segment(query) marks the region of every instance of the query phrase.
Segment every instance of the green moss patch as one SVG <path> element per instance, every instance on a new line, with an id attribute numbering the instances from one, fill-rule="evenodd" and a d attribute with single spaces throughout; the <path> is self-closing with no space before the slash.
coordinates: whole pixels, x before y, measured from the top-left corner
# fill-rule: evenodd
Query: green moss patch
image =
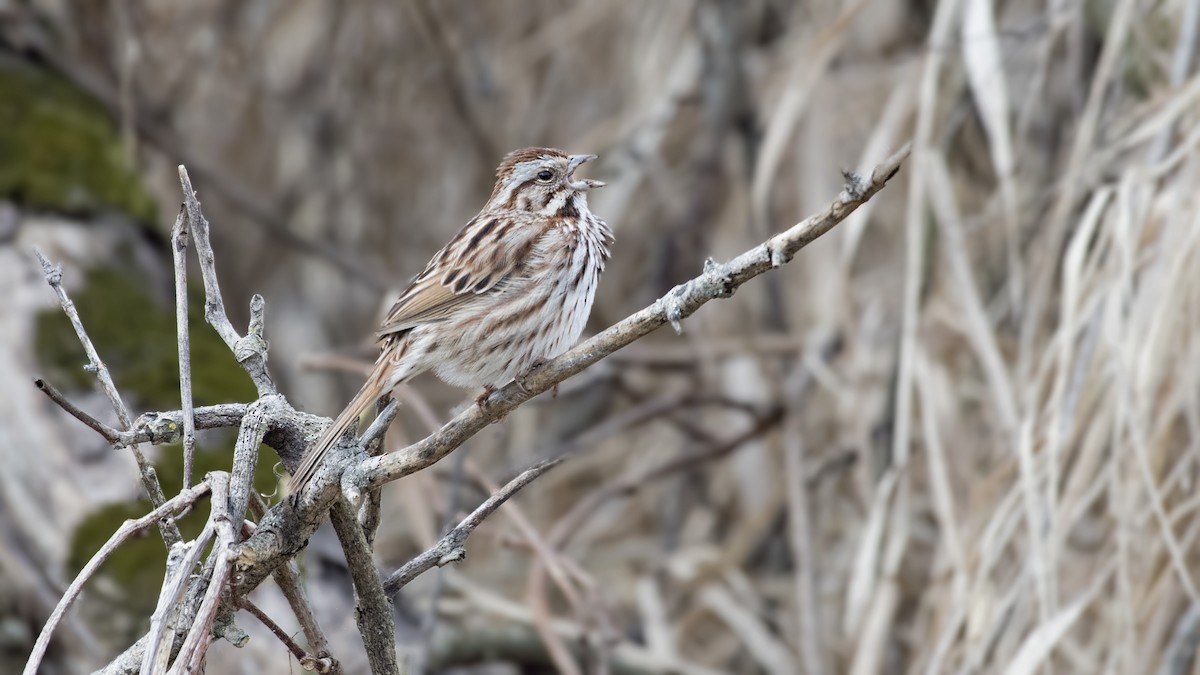
<path id="1" fill-rule="evenodd" d="M 79 215 L 108 210 L 121 212 L 144 224 L 157 222 L 157 209 L 127 161 L 118 133 L 106 112 L 93 100 L 63 80 L 15 59 L 0 57 L 0 197 L 31 208 Z"/>

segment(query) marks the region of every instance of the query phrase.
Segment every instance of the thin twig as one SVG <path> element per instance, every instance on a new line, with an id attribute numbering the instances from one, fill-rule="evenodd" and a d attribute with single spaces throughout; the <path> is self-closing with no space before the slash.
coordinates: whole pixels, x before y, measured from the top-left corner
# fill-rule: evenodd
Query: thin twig
<path id="1" fill-rule="evenodd" d="M 237 606 L 247 611 L 281 641 L 297 660 L 302 662 L 309 655 L 293 638 L 261 609 L 247 598 L 242 598 Z M 317 673 L 329 673 L 329 668 L 326 664 L 324 669 L 317 669 Z"/>
<path id="2" fill-rule="evenodd" d="M 329 654 L 328 641 L 316 620 L 310 603 L 299 579 L 299 572 L 295 561 L 289 561 L 274 571 L 273 577 L 292 610 L 300 625 L 312 654 L 320 661 L 329 660 L 329 673 L 341 673 L 340 663 Z"/>
<path id="3" fill-rule="evenodd" d="M 490 515 L 516 493 L 541 475 L 561 462 L 562 458 L 554 458 L 539 463 L 518 475 L 490 497 L 465 518 L 452 530 L 440 539 L 437 544 L 411 560 L 390 575 L 384 583 L 384 590 L 389 596 L 393 595 L 425 571 L 464 559 L 465 555 L 464 543 L 473 531 Z"/>
<path id="4" fill-rule="evenodd" d="M 174 272 L 176 316 L 180 385 L 181 407 L 183 418 L 183 444 L 184 460 L 183 489 L 189 487 L 192 477 L 196 439 L 192 392 L 190 348 L 188 320 L 187 273 L 187 260 L 186 255 L 189 237 L 187 210 L 181 205 L 171 236 Z"/>
<path id="5" fill-rule="evenodd" d="M 69 401 L 52 385 L 43 379 L 38 378 L 34 382 L 35 386 L 65 411 L 101 435 L 105 440 L 114 445 L 121 445 L 121 433 L 88 414 Z"/>
<path id="6" fill-rule="evenodd" d="M 47 621 L 34 646 L 24 671 L 24 675 L 35 675 L 38 671 L 54 630 L 87 581 L 96 571 L 115 551 L 127 539 L 159 522 L 174 511 L 187 507 L 209 491 L 210 487 L 207 483 L 201 483 L 193 488 L 183 491 L 136 520 L 127 520 L 92 557 L 70 585 Z"/>
<path id="7" fill-rule="evenodd" d="M 101 359 L 86 331 L 75 307 L 62 285 L 63 274 L 61 268 L 52 264 L 39 250 L 35 249 L 35 253 L 41 264 L 45 278 L 59 299 L 60 303 L 85 351 L 89 364 L 84 368 L 96 376 L 117 415 L 122 428 L 127 429 L 131 428 L 131 417 L 115 386 L 108 368 Z M 157 508 L 167 502 L 155 472 L 136 443 L 127 446 L 135 458 L 143 486 L 152 504 Z M 159 523 L 159 529 L 168 548 L 177 542 L 182 541 L 182 535 L 173 520 L 166 519 Z"/>

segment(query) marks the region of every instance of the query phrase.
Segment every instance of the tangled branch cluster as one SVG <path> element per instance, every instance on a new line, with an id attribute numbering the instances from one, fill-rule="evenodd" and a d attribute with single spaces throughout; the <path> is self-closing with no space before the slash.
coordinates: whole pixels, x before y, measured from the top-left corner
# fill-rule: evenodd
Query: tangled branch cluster
<path id="1" fill-rule="evenodd" d="M 518 474 L 427 550 L 382 578 L 371 554 L 379 500 L 367 498 L 387 483 L 429 467 L 528 400 L 669 322 L 679 332 L 682 321 L 710 300 L 727 297 L 748 280 L 789 261 L 798 251 L 831 229 L 887 185 L 909 153 L 906 147 L 878 165 L 869 177 L 848 176 L 846 190 L 825 209 L 726 263 L 707 262 L 701 275 L 677 287 L 647 307 L 540 367 L 520 384 L 511 384 L 492 395 L 486 407 L 472 406 L 426 438 L 398 452 L 380 455 L 375 452 L 399 405 L 391 400 L 360 439 L 344 439 L 331 453 L 325 468 L 305 489 L 267 510 L 252 491 L 252 479 L 260 444 L 271 446 L 288 469 L 294 468 L 307 445 L 329 421 L 297 410 L 278 392 L 267 369 L 267 344 L 263 334 L 265 303 L 260 295 L 250 299 L 251 320 L 244 336 L 229 322 L 217 279 L 208 226 L 185 169 L 179 169 L 184 201 L 172 233 L 174 258 L 182 406 L 178 411 L 154 412 L 132 419 L 63 287 L 61 270 L 39 253 L 45 274 L 89 355 L 89 365 L 115 409 L 122 428 L 117 430 L 90 416 L 64 398 L 51 384 L 40 380 L 36 384 L 63 409 L 93 429 L 115 447 L 128 448 L 137 460 L 143 485 L 154 507 L 150 513 L 121 527 L 79 573 L 49 619 L 26 666 L 26 675 L 36 674 L 56 626 L 91 575 L 126 539 L 157 525 L 169 550 L 167 570 L 149 632 L 104 668 L 103 673 L 192 673 L 202 671 L 207 647 L 220 637 L 240 646 L 247 638 L 232 618 L 242 608 L 265 623 L 307 669 L 326 674 L 341 672 L 301 585 L 295 558 L 328 514 L 341 542 L 353 579 L 358 625 L 373 673 L 398 673 L 391 597 L 425 571 L 463 558 L 467 536 L 505 501 L 563 459 L 546 460 Z M 192 407 L 186 298 L 188 244 L 196 249 L 205 292 L 205 315 L 256 385 L 258 399 L 250 403 Z M 192 457 L 197 429 L 238 427 L 231 471 L 210 473 L 191 486 Z M 181 441 L 185 452 L 185 484 L 180 493 L 168 499 L 138 445 Z M 248 598 L 269 575 L 277 581 L 302 628 L 308 647 L 300 647 Z M 209 518 L 199 537 L 185 542 L 174 520 L 207 496 L 210 502 Z"/>

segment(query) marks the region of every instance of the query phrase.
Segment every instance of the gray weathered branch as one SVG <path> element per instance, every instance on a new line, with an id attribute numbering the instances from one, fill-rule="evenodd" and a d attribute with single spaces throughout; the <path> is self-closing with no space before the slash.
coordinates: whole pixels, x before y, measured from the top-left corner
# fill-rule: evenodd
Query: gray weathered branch
<path id="1" fill-rule="evenodd" d="M 427 570 L 465 559 L 465 541 L 482 522 L 510 498 L 541 475 L 561 462 L 563 458 L 559 457 L 546 460 L 522 472 L 493 494 L 432 547 L 406 563 L 390 575 L 384 583 L 384 589 L 388 595 L 393 595 L 418 576 Z"/>
<path id="2" fill-rule="evenodd" d="M 188 213 L 182 205 L 172 230 L 171 240 L 174 271 L 178 358 L 180 381 L 181 411 L 183 419 L 183 445 L 184 461 L 183 486 L 185 490 L 191 483 L 194 461 L 195 441 L 196 443 L 192 392 L 187 285 L 187 264 L 186 253 L 190 235 L 188 224 Z"/>
<path id="3" fill-rule="evenodd" d="M 353 584 L 355 604 L 355 618 L 373 675 L 400 675 L 395 644 L 394 614 L 391 599 L 385 594 L 379 574 L 374 564 L 373 554 L 364 532 L 357 520 L 353 507 L 343 498 L 338 498 L 331 510 L 331 521 L 344 551 Z"/>

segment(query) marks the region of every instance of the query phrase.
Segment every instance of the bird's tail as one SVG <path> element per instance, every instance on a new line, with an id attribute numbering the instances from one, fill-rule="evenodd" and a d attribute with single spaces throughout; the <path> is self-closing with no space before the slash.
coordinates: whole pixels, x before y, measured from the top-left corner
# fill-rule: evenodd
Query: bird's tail
<path id="1" fill-rule="evenodd" d="M 385 356 L 379 360 L 366 382 L 347 406 L 324 432 L 318 441 L 306 451 L 290 480 L 289 487 L 290 492 L 295 493 L 303 489 L 316 473 L 323 459 L 330 449 L 352 425 L 355 425 L 362 413 L 383 394 L 394 366 L 392 361 Z"/>

